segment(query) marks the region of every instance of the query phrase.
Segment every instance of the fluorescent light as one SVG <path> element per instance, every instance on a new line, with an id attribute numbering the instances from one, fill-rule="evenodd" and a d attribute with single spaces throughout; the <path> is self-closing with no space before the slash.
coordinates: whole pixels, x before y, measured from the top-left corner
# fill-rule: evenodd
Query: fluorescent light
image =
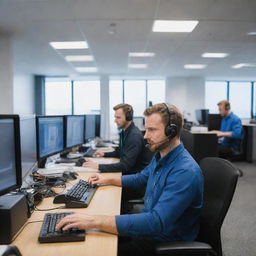
<path id="1" fill-rule="evenodd" d="M 183 66 L 185 67 L 183 68 L 188 69 L 203 69 L 208 65 L 200 64 L 187 64 Z"/>
<path id="2" fill-rule="evenodd" d="M 192 32 L 199 22 L 200 21 L 194 20 L 155 20 L 152 28 L 153 32 Z"/>
<path id="3" fill-rule="evenodd" d="M 231 66 L 233 69 L 239 69 L 245 67 L 250 67 L 251 68 L 256 67 L 256 64 L 250 63 L 241 63 Z"/>
<path id="4" fill-rule="evenodd" d="M 147 64 L 129 64 L 128 66 L 129 68 L 138 69 L 143 69 L 147 68 Z"/>
<path id="5" fill-rule="evenodd" d="M 87 49 L 88 47 L 88 45 L 86 41 L 66 41 L 62 42 L 50 42 L 49 44 L 55 49 Z"/>
<path id="6" fill-rule="evenodd" d="M 75 62 L 88 61 L 92 61 L 94 60 L 93 56 L 89 55 L 71 55 L 69 56 L 65 56 L 65 60 L 71 62 Z"/>
<path id="7" fill-rule="evenodd" d="M 228 56 L 230 54 L 226 53 L 211 53 L 207 52 L 205 53 L 204 54 L 203 52 L 202 57 L 207 58 L 224 58 Z"/>
<path id="8" fill-rule="evenodd" d="M 250 32 L 248 32 L 247 35 L 256 35 L 256 32 L 254 31 Z"/>
<path id="9" fill-rule="evenodd" d="M 129 55 L 129 57 L 154 57 L 155 55 L 155 53 L 151 52 L 130 52 Z"/>
<path id="10" fill-rule="evenodd" d="M 83 72 L 92 73 L 96 72 L 99 70 L 95 67 L 76 67 L 75 69 L 79 72 Z"/>

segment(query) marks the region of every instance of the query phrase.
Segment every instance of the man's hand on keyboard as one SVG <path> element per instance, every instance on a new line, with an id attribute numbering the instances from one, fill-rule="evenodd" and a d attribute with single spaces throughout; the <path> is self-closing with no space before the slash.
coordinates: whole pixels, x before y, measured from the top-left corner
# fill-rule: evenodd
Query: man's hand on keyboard
<path id="1" fill-rule="evenodd" d="M 99 164 L 92 161 L 88 161 L 84 163 L 83 166 L 84 167 L 86 167 L 96 169 L 98 170 L 99 166 Z"/>
<path id="2" fill-rule="evenodd" d="M 60 220 L 60 222 L 56 225 L 56 229 L 62 229 L 63 231 L 67 230 L 71 228 L 88 229 L 97 228 L 95 229 L 100 229 L 100 230 L 115 234 L 118 234 L 116 226 L 115 216 L 103 216 L 105 215 L 98 216 L 100 215 L 93 216 L 81 214 L 76 213 L 78 214 L 72 214 L 67 216 Z"/>
<path id="3" fill-rule="evenodd" d="M 107 185 L 110 184 L 109 178 L 107 178 L 99 174 L 93 174 L 93 175 L 89 177 L 88 182 L 88 183 L 93 184 L 103 184 Z"/>

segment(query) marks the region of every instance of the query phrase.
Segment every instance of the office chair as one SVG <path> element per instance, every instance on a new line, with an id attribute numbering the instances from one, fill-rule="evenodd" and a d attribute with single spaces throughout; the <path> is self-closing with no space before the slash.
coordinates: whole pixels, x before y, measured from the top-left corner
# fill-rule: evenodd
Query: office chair
<path id="1" fill-rule="evenodd" d="M 204 204 L 200 221 L 200 232 L 195 242 L 173 242 L 161 243 L 156 246 L 156 255 L 169 255 L 171 256 L 176 255 L 209 255 L 222 256 L 221 234 L 220 233 L 222 224 L 231 203 L 236 186 L 238 177 L 238 169 L 231 163 L 224 159 L 213 157 L 208 157 L 201 160 L 200 165 L 204 175 Z"/>

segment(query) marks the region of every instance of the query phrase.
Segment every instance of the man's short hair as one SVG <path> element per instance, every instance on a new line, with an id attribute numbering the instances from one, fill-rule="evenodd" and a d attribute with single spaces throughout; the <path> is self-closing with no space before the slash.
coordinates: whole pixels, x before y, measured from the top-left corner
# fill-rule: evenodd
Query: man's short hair
<path id="1" fill-rule="evenodd" d="M 113 107 L 114 112 L 115 111 L 121 108 L 122 110 L 123 108 L 123 111 L 126 117 L 126 121 L 130 121 L 133 120 L 133 107 L 131 105 L 123 103 L 119 104 Z"/>
<path id="2" fill-rule="evenodd" d="M 149 116 L 155 113 L 159 113 L 161 115 L 162 121 L 165 126 L 165 127 L 169 124 L 175 124 L 177 127 L 177 136 L 180 138 L 183 125 L 183 119 L 182 115 L 179 110 L 176 106 L 162 103 L 158 104 L 156 104 L 150 107 L 146 108 L 143 114 L 145 115 L 143 116 Z M 168 112 L 166 107 L 168 107 L 169 111 L 169 114 Z"/>
<path id="3" fill-rule="evenodd" d="M 219 101 L 217 105 L 220 106 L 224 106 L 225 110 L 230 110 L 231 106 L 230 107 L 230 102 L 226 100 L 221 100 L 220 103 Z"/>

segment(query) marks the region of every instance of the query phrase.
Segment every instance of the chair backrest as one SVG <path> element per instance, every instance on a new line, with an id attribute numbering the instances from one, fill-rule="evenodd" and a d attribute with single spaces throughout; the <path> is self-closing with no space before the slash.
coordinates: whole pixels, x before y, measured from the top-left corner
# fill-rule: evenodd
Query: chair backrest
<path id="1" fill-rule="evenodd" d="M 236 167 L 228 161 L 224 159 L 213 157 L 204 158 L 200 163 L 200 166 L 203 172 L 204 176 L 204 205 L 202 210 L 201 221 L 200 233 L 197 240 L 209 243 L 213 248 L 216 252 L 218 256 L 222 256 L 222 251 L 220 231 L 223 222 L 232 200 L 236 186 L 238 177 L 238 171 Z"/>

